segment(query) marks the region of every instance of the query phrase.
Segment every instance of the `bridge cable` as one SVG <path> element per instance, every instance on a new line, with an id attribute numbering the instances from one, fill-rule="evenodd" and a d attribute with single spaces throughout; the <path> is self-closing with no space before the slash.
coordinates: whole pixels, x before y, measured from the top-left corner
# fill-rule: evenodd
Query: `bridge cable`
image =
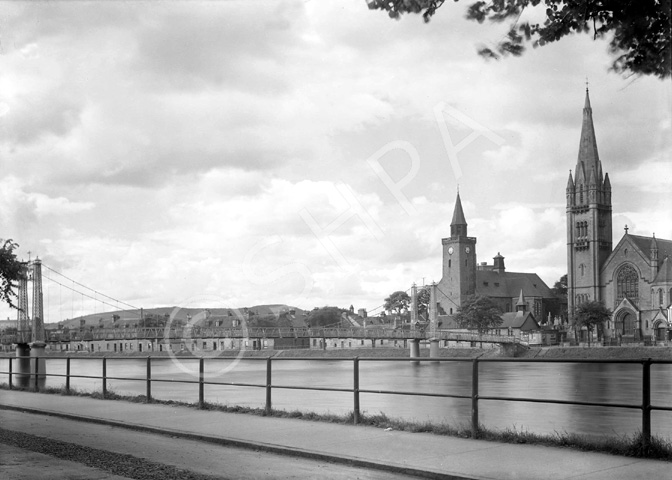
<path id="1" fill-rule="evenodd" d="M 74 284 L 78 285 L 91 291 L 110 300 L 112 300 L 120 304 L 130 307 L 135 310 L 140 310 L 140 308 L 110 296 L 104 294 L 82 284 L 51 268 L 43 263 L 42 266 L 47 269 L 57 274 L 70 281 Z M 118 309 L 118 305 L 113 306 Z M 100 302 L 105 303 L 101 299 Z"/>
<path id="2" fill-rule="evenodd" d="M 102 300 L 97 299 L 85 293 L 75 289 L 74 288 L 59 282 L 58 281 L 47 276 L 43 272 L 43 277 L 57 284 L 70 290 L 74 293 L 78 293 L 82 295 L 82 304 L 83 302 L 83 297 L 86 297 L 112 307 L 118 310 L 118 305 L 115 305 Z M 71 308 L 73 308 L 72 313 L 72 318 L 74 318 L 74 300 Z M 141 309 L 133 307 L 134 310 L 139 310 Z M 120 302 L 123 303 L 125 302 Z"/>
<path id="3" fill-rule="evenodd" d="M 438 284 L 436 287 L 438 291 L 442 293 L 446 298 L 458 308 L 461 306 L 456 303 L 447 295 L 439 288 L 438 289 Z"/>
<path id="4" fill-rule="evenodd" d="M 375 312 L 376 310 L 381 309 L 382 309 L 383 312 L 385 304 L 380 305 L 367 311 L 369 313 Z M 404 293 L 410 293 L 412 289 L 412 287 L 404 291 Z M 424 288 L 424 285 L 423 287 L 420 288 Z"/>

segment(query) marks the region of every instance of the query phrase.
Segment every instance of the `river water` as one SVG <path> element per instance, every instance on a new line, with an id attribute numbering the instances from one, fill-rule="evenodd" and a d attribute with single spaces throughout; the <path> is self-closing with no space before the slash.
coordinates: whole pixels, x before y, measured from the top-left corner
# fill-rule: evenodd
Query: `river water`
<path id="1" fill-rule="evenodd" d="M 640 404 L 642 399 L 642 366 L 635 364 L 500 363 L 481 362 L 479 369 L 479 395 L 629 404 Z M 536 433 L 568 432 L 589 435 L 630 435 L 641 429 L 641 410 L 522 402 L 480 400 L 480 423 L 491 429 L 511 428 Z M 383 361 L 360 361 L 360 389 L 471 395 L 471 362 L 415 363 L 406 360 L 397 362 Z M 471 400 L 466 399 L 363 393 L 360 397 L 361 411 L 366 414 L 383 413 L 390 417 L 416 421 L 470 425 Z M 353 388 L 353 361 L 334 360 L 316 361 L 272 360 L 272 386 Z M 152 363 L 152 396 L 159 399 L 198 402 L 198 387 L 196 383 L 166 383 L 158 380 L 183 380 L 196 382 L 198 378 L 198 359 L 153 358 Z M 273 408 L 343 414 L 353 410 L 353 393 L 272 388 Z M 266 384 L 266 361 L 250 359 L 230 360 L 214 358 L 205 361 L 205 382 Z M 146 360 L 119 357 L 107 359 L 108 390 L 123 395 L 145 395 Z M 263 408 L 265 402 L 265 388 L 205 384 L 205 402 Z M 652 365 L 651 370 L 651 403 L 656 406 L 672 407 L 672 365 Z M 102 360 L 88 357 L 71 359 L 71 375 L 101 376 Z M 652 411 L 652 433 L 668 439 L 672 439 L 672 412 Z M 101 379 L 71 378 L 71 387 L 86 391 L 101 391 Z M 47 374 L 65 375 L 65 360 L 47 358 Z M 65 377 L 48 376 L 46 386 L 57 387 L 65 384 Z M 0 359 L 0 371 L 8 371 L 8 359 Z M 0 374 L 0 382 L 8 382 L 8 374 Z M 121 381 L 110 377 L 125 377 Z"/>

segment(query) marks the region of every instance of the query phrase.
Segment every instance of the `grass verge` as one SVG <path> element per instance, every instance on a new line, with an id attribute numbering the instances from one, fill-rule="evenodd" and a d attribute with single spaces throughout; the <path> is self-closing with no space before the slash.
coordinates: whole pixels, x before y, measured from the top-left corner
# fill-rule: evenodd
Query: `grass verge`
<path id="1" fill-rule="evenodd" d="M 503 443 L 538 445 L 612 454 L 621 456 L 672 461 L 672 441 L 655 436 L 646 445 L 641 432 L 630 435 L 616 436 L 588 436 L 564 432 L 556 432 L 550 435 L 533 433 L 513 427 L 503 430 L 489 429 L 481 425 L 477 439 Z M 272 409 L 269 413 L 263 408 L 219 404 L 206 402 L 202 405 L 195 403 L 156 399 L 152 398 L 150 403 L 197 409 L 282 418 L 290 418 L 302 420 L 354 425 L 354 412 L 342 415 L 327 413 L 306 412 L 297 410 L 288 411 Z M 383 413 L 371 414 L 364 412 L 359 416 L 359 425 L 417 433 L 422 432 L 464 438 L 472 438 L 471 426 L 465 424 L 452 425 L 447 423 L 417 422 L 391 418 Z M 49 387 L 41 389 L 38 393 L 86 397 L 103 400 L 118 400 L 136 403 L 148 403 L 145 395 L 128 396 L 120 395 L 109 389 L 104 393 L 100 391 L 84 391 L 73 388 L 66 390 L 64 386 L 59 388 Z M 14 390 L 35 391 L 34 388 L 21 388 L 13 387 Z M 0 389 L 9 390 L 9 385 L 2 382 Z"/>

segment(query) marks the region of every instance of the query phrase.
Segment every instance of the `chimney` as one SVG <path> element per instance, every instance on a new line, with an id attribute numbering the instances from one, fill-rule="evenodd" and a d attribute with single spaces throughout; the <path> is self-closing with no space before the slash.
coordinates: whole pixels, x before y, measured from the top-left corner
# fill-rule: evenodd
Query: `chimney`
<path id="1" fill-rule="evenodd" d="M 494 262 L 493 266 L 493 270 L 501 274 L 505 272 L 505 269 L 504 258 L 498 251 L 498 254 L 493 258 Z"/>

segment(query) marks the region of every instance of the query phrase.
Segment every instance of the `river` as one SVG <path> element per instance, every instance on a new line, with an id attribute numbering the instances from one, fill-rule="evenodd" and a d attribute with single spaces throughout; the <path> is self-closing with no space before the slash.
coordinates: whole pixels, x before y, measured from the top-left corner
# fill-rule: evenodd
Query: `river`
<path id="1" fill-rule="evenodd" d="M 610 403 L 640 404 L 642 396 L 642 365 L 633 364 L 511 363 L 481 362 L 479 369 L 479 394 L 483 396 L 500 396 Z M 543 434 L 562 432 L 590 435 L 630 435 L 641 429 L 641 410 L 537 403 L 480 400 L 480 423 L 491 429 L 509 428 Z M 360 389 L 471 395 L 471 362 L 414 363 L 406 360 L 397 362 L 360 361 Z M 466 399 L 361 393 L 361 412 L 368 414 L 385 413 L 388 417 L 423 422 L 469 425 L 471 401 Z M 316 361 L 274 360 L 272 367 L 272 386 L 353 388 L 353 360 L 324 360 Z M 198 377 L 198 359 L 154 358 L 152 362 L 152 397 L 159 399 L 198 402 L 198 384 L 167 383 L 156 380 L 186 380 L 196 382 Z M 273 408 L 343 414 L 353 410 L 353 393 L 274 388 L 272 392 Z M 218 358 L 205 360 L 205 377 L 207 382 L 266 384 L 266 361 L 243 359 L 236 361 Z M 108 379 L 108 390 L 121 395 L 141 395 L 145 393 L 146 360 L 119 357 L 107 359 L 107 376 L 129 378 L 125 380 Z M 205 385 L 205 402 L 263 408 L 265 400 L 265 388 L 215 385 Z M 651 370 L 651 403 L 656 406 L 672 407 L 672 365 L 652 365 Z M 71 375 L 101 376 L 101 359 L 85 357 L 71 359 Z M 668 439 L 672 438 L 672 412 L 652 411 L 652 433 Z M 101 379 L 71 378 L 71 387 L 85 391 L 101 391 Z M 65 359 L 47 358 L 47 373 L 65 375 Z M 65 377 L 48 376 L 46 386 L 57 387 L 65 384 Z M 0 371 L 8 371 L 8 359 L 0 359 Z M 0 374 L 0 382 L 8 382 L 8 374 Z"/>

